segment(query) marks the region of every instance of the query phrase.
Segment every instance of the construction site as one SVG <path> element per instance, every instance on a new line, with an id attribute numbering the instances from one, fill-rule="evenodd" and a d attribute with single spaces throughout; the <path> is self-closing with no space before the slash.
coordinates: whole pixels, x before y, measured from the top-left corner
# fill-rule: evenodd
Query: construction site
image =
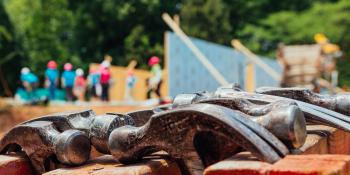
<path id="1" fill-rule="evenodd" d="M 344 58 L 348 55 L 349 47 L 344 47 L 343 42 L 332 42 L 335 35 L 321 31 L 308 35 L 312 42 L 286 42 L 281 37 L 280 42 L 274 42 L 273 51 L 264 54 L 256 49 L 253 38 L 248 42 L 244 37 L 228 36 L 229 44 L 201 37 L 193 36 L 188 32 L 186 18 L 183 23 L 181 14 L 163 12 L 157 17 L 164 26 L 159 34 L 162 40 L 160 56 L 153 48 L 145 48 L 150 56 L 145 62 L 133 55 L 123 60 L 112 52 L 100 56 L 99 60 L 78 60 L 74 56 L 70 59 L 62 60 L 52 58 L 31 64 L 29 58 L 18 58 L 30 52 L 24 52 L 14 56 L 0 57 L 1 90 L 0 105 L 0 175 L 142 175 L 319 175 L 350 175 L 350 94 L 346 83 L 350 78 L 344 71 Z M 16 2 L 4 2 L 4 10 L 14 9 Z M 176 9 L 186 9 L 186 2 L 177 3 Z M 0 22 L 0 56 L 2 52 L 2 26 Z M 23 68 L 10 68 L 19 59 Z M 136 43 L 128 52 L 138 52 Z M 340 0 L 339 8 L 350 4 Z M 128 6 L 123 6 L 119 10 L 131 8 L 135 3 Z M 37 4 L 28 2 L 34 10 Z M 17 76 L 18 81 L 14 83 L 12 78 Z M 137 38 L 142 38 L 143 34 L 137 33 Z M 337 2 L 329 2 L 321 8 Z M 105 8 L 113 6 L 106 2 Z M 125 39 L 123 45 L 127 43 L 131 40 Z M 15 18 L 9 15 L 10 21 Z M 17 72 L 11 74 L 10 69 Z"/>

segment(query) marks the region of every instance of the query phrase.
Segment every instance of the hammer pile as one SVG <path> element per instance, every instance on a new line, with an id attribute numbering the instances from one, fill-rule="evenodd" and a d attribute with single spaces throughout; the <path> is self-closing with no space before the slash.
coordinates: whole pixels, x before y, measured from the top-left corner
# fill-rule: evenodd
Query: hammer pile
<path id="1" fill-rule="evenodd" d="M 183 174 L 202 174 L 205 167 L 243 151 L 249 151 L 260 160 L 271 163 L 276 162 L 288 154 L 298 154 L 298 149 L 305 143 L 307 131 L 306 124 L 322 124 L 350 131 L 350 95 L 345 95 L 322 96 L 301 88 L 258 88 L 255 93 L 247 93 L 232 85 L 225 87 L 220 87 L 214 92 L 204 92 L 189 94 L 181 94 L 175 97 L 174 101 L 171 105 L 160 106 L 153 109 L 137 111 L 125 114 L 108 113 L 103 115 L 97 115 L 91 110 L 76 112 L 59 113 L 41 117 L 20 124 L 11 129 L 0 142 L 0 154 L 21 153 L 25 154 L 38 174 L 64 166 L 75 166 L 84 164 L 90 157 L 91 145 L 100 153 L 113 155 L 120 162 L 124 164 L 133 163 L 152 153 L 163 150 L 176 160 L 180 166 Z"/>

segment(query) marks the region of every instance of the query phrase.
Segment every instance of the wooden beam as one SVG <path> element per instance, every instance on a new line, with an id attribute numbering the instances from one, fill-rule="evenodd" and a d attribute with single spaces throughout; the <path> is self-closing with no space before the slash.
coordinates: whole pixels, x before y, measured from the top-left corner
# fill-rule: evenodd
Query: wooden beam
<path id="1" fill-rule="evenodd" d="M 258 56 L 253 53 L 247 48 L 238 40 L 235 39 L 231 41 L 232 46 L 236 49 L 241 52 L 248 57 L 248 59 L 260 67 L 272 77 L 276 80 L 279 81 L 281 81 L 281 78 L 280 73 L 277 72 L 272 68 L 261 60 Z"/>
<path id="2" fill-rule="evenodd" d="M 163 19 L 166 23 L 175 33 L 184 43 L 193 53 L 196 57 L 203 65 L 209 72 L 219 83 L 221 85 L 228 85 L 229 83 L 219 71 L 210 63 L 206 57 L 193 43 L 189 38 L 182 30 L 173 20 L 167 13 L 164 13 L 162 16 Z"/>
<path id="3" fill-rule="evenodd" d="M 249 61 L 247 65 L 246 63 L 245 78 L 245 87 L 246 91 L 251 92 L 252 92 L 256 89 L 255 78 L 255 67 L 254 63 L 253 63 Z"/>

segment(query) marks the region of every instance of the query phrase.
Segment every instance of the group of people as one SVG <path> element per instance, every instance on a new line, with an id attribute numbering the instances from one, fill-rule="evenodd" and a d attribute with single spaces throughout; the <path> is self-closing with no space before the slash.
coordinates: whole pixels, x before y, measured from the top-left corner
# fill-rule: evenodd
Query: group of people
<path id="1" fill-rule="evenodd" d="M 110 63 L 107 59 L 101 63 L 98 70 L 90 69 L 89 74 L 85 79 L 83 68 L 77 68 L 75 71 L 72 64 L 68 62 L 63 65 L 63 71 L 61 77 L 59 72 L 57 63 L 53 59 L 47 63 L 47 68 L 45 72 L 45 80 L 44 85 L 48 92 L 48 100 L 56 100 L 57 90 L 60 84 L 65 93 L 65 100 L 71 102 L 76 100 L 80 101 L 84 101 L 86 92 L 88 90 L 92 97 L 96 98 L 100 97 L 102 101 L 108 101 L 109 97 L 108 92 L 111 75 L 109 68 L 110 67 Z M 21 82 L 28 95 L 28 99 L 32 100 L 37 97 L 36 90 L 39 85 L 39 78 L 27 67 L 21 68 Z"/>
<path id="2" fill-rule="evenodd" d="M 72 64 L 68 62 L 63 65 L 63 71 L 61 76 L 57 64 L 53 59 L 47 63 L 47 68 L 45 72 L 45 78 L 44 85 L 48 92 L 48 100 L 55 100 L 57 95 L 57 90 L 60 84 L 65 93 L 65 100 L 71 102 L 76 100 L 81 101 L 85 101 L 85 93 L 89 94 L 90 99 L 95 100 L 99 99 L 103 101 L 109 101 L 109 89 L 111 82 L 111 72 L 110 70 L 111 60 L 108 56 L 98 67 L 90 67 L 88 76 L 85 78 L 83 69 L 78 67 L 75 71 Z M 154 56 L 150 58 L 148 63 L 151 68 L 152 77 L 149 78 L 147 82 L 148 88 L 148 99 L 150 95 L 153 91 L 161 100 L 161 95 L 160 90 L 162 82 L 162 72 L 159 57 Z M 37 97 L 36 90 L 39 86 L 39 79 L 27 66 L 21 69 L 21 75 L 20 79 L 23 86 L 28 95 L 28 99 L 34 99 Z M 134 74 L 133 67 L 127 71 L 126 84 L 126 99 L 128 100 L 132 99 L 131 90 L 135 86 L 136 78 Z"/>

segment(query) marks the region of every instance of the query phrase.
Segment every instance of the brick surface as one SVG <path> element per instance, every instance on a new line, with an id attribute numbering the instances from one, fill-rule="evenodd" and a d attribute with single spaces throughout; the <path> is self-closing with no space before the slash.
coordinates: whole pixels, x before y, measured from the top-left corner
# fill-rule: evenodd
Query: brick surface
<path id="1" fill-rule="evenodd" d="M 103 175 L 181 175 L 180 170 L 175 162 L 171 160 L 167 160 L 159 158 L 146 159 L 142 162 L 130 165 L 122 165 L 118 163 L 110 156 L 105 156 L 97 158 L 87 164 L 79 167 L 71 168 L 65 168 L 57 169 L 46 173 L 43 175 Z"/>
<path id="2" fill-rule="evenodd" d="M 300 148 L 296 150 L 293 150 L 293 153 L 303 155 L 290 155 L 278 162 L 272 165 L 252 159 L 248 159 L 243 156 L 239 158 L 235 156 L 229 159 L 217 163 L 206 168 L 204 174 L 209 175 L 243 174 L 250 175 L 282 175 L 289 174 L 293 175 L 304 174 L 313 174 L 317 175 L 320 174 L 324 175 L 337 174 L 350 174 L 349 161 L 350 156 L 344 155 L 327 155 L 330 154 L 350 154 L 350 134 L 346 132 L 330 127 L 321 125 L 312 125 L 307 127 L 309 132 L 305 144 Z"/>
<path id="3" fill-rule="evenodd" d="M 350 156 L 344 155 L 290 155 L 272 165 L 266 173 L 268 175 L 345 175 L 349 174 Z"/>
<path id="4" fill-rule="evenodd" d="M 14 156 L 0 155 L 0 175 L 33 175 L 30 164 L 29 164 L 28 160 L 25 159 L 19 156 Z"/>
<path id="5" fill-rule="evenodd" d="M 333 128 L 331 127 L 320 125 L 312 125 L 307 128 L 309 132 L 311 132 L 312 133 L 308 135 L 308 140 L 304 146 L 300 149 L 307 148 L 303 150 L 304 154 L 350 154 L 350 147 L 348 146 L 350 143 L 350 133 L 347 132 L 342 130 Z M 326 139 L 326 143 L 324 143 L 325 141 Z"/>
<path id="6" fill-rule="evenodd" d="M 335 130 L 328 138 L 328 152 L 331 154 L 350 154 L 350 145 L 349 147 L 350 141 L 350 134 L 344 131 L 337 129 L 339 130 Z"/>
<path id="7" fill-rule="evenodd" d="M 250 153 L 245 152 L 234 156 L 233 157 L 215 164 L 210 166 L 206 168 L 203 174 L 206 175 L 258 175 L 265 174 L 268 169 L 271 165 L 267 163 L 263 162 L 260 161 L 253 157 L 252 157 Z"/>
<path id="8" fill-rule="evenodd" d="M 322 155 L 315 155 L 311 154 L 309 155 L 289 155 L 272 165 L 262 162 L 255 160 L 239 160 L 234 157 L 210 166 L 205 170 L 204 175 L 234 175 L 238 174 L 253 175 L 346 175 L 350 174 L 350 156 L 346 155 L 330 155 L 326 154 Z"/>
<path id="9" fill-rule="evenodd" d="M 300 148 L 297 150 L 292 151 L 296 154 L 327 154 L 328 152 L 328 150 L 327 137 L 322 136 L 315 134 L 308 134 L 305 144 Z"/>

